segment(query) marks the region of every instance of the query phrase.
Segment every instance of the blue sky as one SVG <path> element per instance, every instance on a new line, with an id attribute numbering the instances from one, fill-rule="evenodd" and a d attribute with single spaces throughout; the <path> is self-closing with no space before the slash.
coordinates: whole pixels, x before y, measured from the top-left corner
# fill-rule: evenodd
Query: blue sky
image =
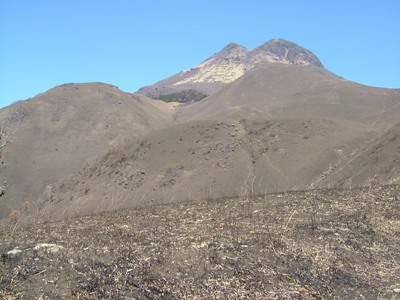
<path id="1" fill-rule="evenodd" d="M 400 1 L 396 0 L 286 0 L 266 1 L 204 0 L 198 1 L 154 0 L 0 0 L 0 108 L 15 101 L 32 97 L 57 85 L 70 82 L 91 82 L 98 81 L 112 84 L 127 92 L 133 92 L 142 86 L 151 84 L 197 64 L 220 50 L 231 41 L 252 49 L 273 38 L 284 38 L 308 49 L 318 56 L 326 68 L 347 79 L 368 85 L 400 89 Z"/>

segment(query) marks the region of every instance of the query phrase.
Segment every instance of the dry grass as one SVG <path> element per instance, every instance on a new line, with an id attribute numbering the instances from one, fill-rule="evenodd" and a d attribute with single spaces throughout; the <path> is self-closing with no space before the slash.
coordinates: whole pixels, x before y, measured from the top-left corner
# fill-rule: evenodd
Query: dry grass
<path id="1" fill-rule="evenodd" d="M 400 249 L 400 186 L 388 186 L 353 190 L 325 190 L 276 194 L 259 197 L 245 197 L 159 206 L 101 214 L 17 229 L 11 238 L 7 228 L 2 227 L 0 249 L 4 253 L 17 247 L 24 251 L 9 259 L 5 253 L 0 269 L 0 296 L 6 299 L 233 299 L 396 299 L 395 289 L 400 288 Z M 37 243 L 57 244 L 65 247 L 56 254 L 44 249 L 37 251 L 32 250 Z"/>

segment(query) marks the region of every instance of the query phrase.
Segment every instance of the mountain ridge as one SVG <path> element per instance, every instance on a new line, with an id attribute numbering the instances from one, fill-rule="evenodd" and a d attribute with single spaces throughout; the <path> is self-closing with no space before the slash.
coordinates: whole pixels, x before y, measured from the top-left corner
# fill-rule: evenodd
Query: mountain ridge
<path id="1" fill-rule="evenodd" d="M 301 54 L 295 55 L 279 46 L 283 43 L 297 50 L 296 45 L 277 40 L 273 44 L 281 51 L 273 50 L 284 59 L 298 61 L 298 65 L 289 63 L 267 63 L 258 65 L 214 94 L 198 102 L 182 105 L 155 100 L 142 95 L 126 93 L 111 85 L 99 83 L 69 84 L 58 86 L 27 101 L 23 101 L 0 110 L 1 138 L 0 199 L 1 208 L 0 217 L 5 217 L 25 203 L 34 203 L 37 212 L 44 214 L 50 209 L 55 218 L 155 203 L 208 199 L 252 193 L 264 193 L 335 186 L 348 186 L 351 174 L 357 174 L 356 187 L 371 183 L 370 171 L 383 183 L 398 183 L 399 170 L 390 166 L 390 162 L 396 163 L 399 158 L 391 153 L 400 147 L 398 124 L 400 117 L 400 90 L 369 87 L 324 74 L 317 59 L 311 67 L 301 65 L 304 60 Z M 216 62 L 223 72 L 248 58 L 248 50 L 237 44 L 229 44 L 220 55 L 202 63 L 211 65 Z"/>
<path id="2" fill-rule="evenodd" d="M 153 85 L 141 88 L 136 92 L 154 99 L 158 99 L 162 96 L 180 92 L 191 89 L 202 93 L 205 95 L 210 95 L 216 92 L 228 84 L 234 81 L 261 64 L 276 63 L 292 64 L 307 67 L 324 74 L 329 74 L 320 61 L 312 52 L 293 43 L 282 39 L 273 39 L 261 45 L 250 51 L 247 48 L 236 43 L 230 43 L 217 53 L 213 55 L 196 66 L 187 70 L 182 71 L 166 79 L 159 81 Z"/>

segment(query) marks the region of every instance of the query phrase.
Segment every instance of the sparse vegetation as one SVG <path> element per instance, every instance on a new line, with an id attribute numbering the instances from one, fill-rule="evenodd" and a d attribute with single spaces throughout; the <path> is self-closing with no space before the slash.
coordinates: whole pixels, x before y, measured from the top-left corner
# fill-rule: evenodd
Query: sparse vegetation
<path id="1" fill-rule="evenodd" d="M 322 190 L 282 193 L 268 195 L 193 202 L 118 211 L 16 229 L 11 237 L 8 227 L 0 227 L 0 250 L 3 262 L 0 266 L 0 297 L 7 299 L 233 299 L 396 299 L 400 286 L 398 275 L 400 271 L 400 207 L 399 202 L 400 186 L 375 187 L 355 190 Z M 57 246 L 57 251 L 33 246 L 39 244 Z"/>
<path id="2" fill-rule="evenodd" d="M 195 90 L 189 89 L 190 90 L 185 90 L 180 92 L 172 93 L 173 94 L 160 95 L 160 96 L 156 98 L 165 102 L 174 102 L 185 103 L 196 102 L 201 100 L 208 96 L 207 95 L 201 92 Z"/>

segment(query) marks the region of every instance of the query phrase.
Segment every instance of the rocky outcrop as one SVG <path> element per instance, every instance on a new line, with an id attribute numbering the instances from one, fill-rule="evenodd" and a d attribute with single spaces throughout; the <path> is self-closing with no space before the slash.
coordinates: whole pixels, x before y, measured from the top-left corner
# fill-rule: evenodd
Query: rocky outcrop
<path id="1" fill-rule="evenodd" d="M 274 39 L 250 51 L 244 47 L 235 43 L 230 43 L 219 52 L 204 61 L 195 67 L 183 71 L 164 80 L 158 82 L 153 85 L 141 88 L 137 93 L 156 99 L 162 99 L 170 95 L 189 90 L 193 90 L 206 95 L 212 94 L 228 84 L 234 81 L 259 65 L 267 63 L 278 63 L 291 64 L 310 67 L 321 72 L 325 70 L 322 64 L 316 56 L 311 52 L 291 42 L 281 39 Z M 179 98 L 178 102 L 188 102 L 194 99 Z"/>

